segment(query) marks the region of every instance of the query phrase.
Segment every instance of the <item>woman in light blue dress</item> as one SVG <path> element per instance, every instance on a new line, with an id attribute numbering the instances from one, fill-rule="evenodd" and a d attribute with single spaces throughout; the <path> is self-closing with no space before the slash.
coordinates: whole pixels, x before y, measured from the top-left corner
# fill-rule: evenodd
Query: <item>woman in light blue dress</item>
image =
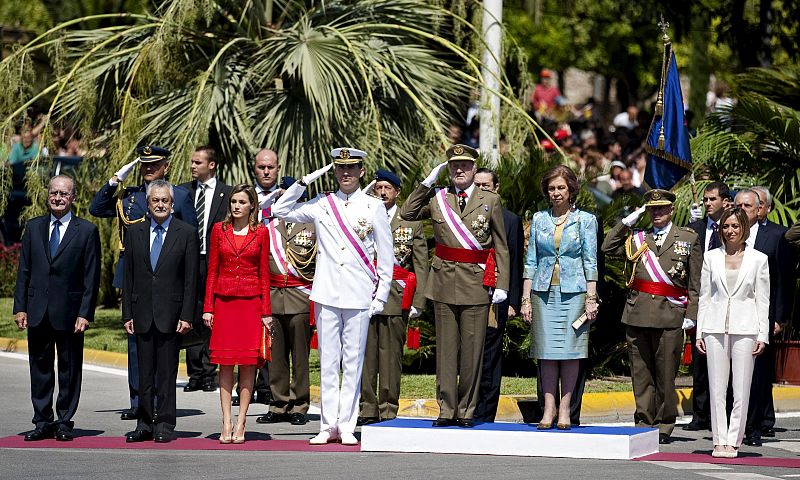
<path id="1" fill-rule="evenodd" d="M 565 430 L 570 428 L 570 401 L 577 382 L 579 360 L 588 356 L 589 323 L 596 318 L 598 307 L 596 284 L 598 279 L 597 260 L 597 221 L 594 215 L 577 209 L 574 205 L 580 186 L 574 172 L 561 164 L 548 171 L 542 179 L 541 188 L 550 201 L 552 208 L 535 213 L 531 223 L 530 238 L 525 261 L 522 305 L 521 312 L 524 320 L 531 324 L 533 339 L 530 356 L 541 361 L 541 381 L 544 394 L 544 410 L 542 419 L 537 428 L 550 429 L 557 417 L 557 428 Z M 556 395 L 560 378 L 561 398 L 556 409 Z M 579 324 L 574 322 L 581 319 L 586 320 Z"/>

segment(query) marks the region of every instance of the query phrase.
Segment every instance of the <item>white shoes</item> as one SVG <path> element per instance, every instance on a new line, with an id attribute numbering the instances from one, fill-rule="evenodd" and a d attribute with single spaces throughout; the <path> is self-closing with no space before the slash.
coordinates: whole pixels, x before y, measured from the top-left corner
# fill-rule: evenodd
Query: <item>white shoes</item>
<path id="1" fill-rule="evenodd" d="M 325 444 L 339 441 L 339 437 L 338 433 L 334 430 L 332 431 L 326 430 L 321 432 L 314 437 L 309 440 L 309 445 L 323 445 Z"/>
<path id="2" fill-rule="evenodd" d="M 344 432 L 340 434 L 341 436 L 341 443 L 344 445 L 358 445 L 359 443 L 358 439 L 355 437 L 353 433 L 348 433 Z"/>

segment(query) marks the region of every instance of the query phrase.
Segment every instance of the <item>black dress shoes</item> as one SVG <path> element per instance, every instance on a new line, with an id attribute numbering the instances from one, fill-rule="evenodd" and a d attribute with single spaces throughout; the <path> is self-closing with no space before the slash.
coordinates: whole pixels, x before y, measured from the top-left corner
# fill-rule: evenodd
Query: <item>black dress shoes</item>
<path id="1" fill-rule="evenodd" d="M 54 431 L 50 428 L 44 427 L 42 428 L 38 428 L 29 433 L 24 436 L 24 441 L 38 441 L 46 439 L 50 439 L 54 438 Z"/>
<path id="2" fill-rule="evenodd" d="M 683 426 L 681 430 L 688 431 L 697 431 L 710 430 L 710 423 L 706 422 L 699 422 L 691 421 L 691 422 Z"/>
<path id="3" fill-rule="evenodd" d="M 671 440 L 670 435 L 664 433 L 660 433 L 659 436 L 659 444 L 665 445 L 666 444 L 670 444 Z"/>
<path id="4" fill-rule="evenodd" d="M 307 423 L 307 419 L 305 414 L 297 412 L 290 414 L 290 423 L 293 425 L 304 425 Z"/>
<path id="5" fill-rule="evenodd" d="M 202 390 L 205 392 L 215 392 L 217 389 L 217 385 L 212 381 L 213 382 L 208 382 L 204 384 L 203 383 Z"/>
<path id="6" fill-rule="evenodd" d="M 192 392 L 201 390 L 202 387 L 201 382 L 195 379 L 190 379 L 183 389 L 184 392 Z"/>
<path id="7" fill-rule="evenodd" d="M 153 440 L 153 436 L 152 432 L 143 430 L 135 430 L 126 436 L 126 443 L 135 443 Z"/>
<path id="8" fill-rule="evenodd" d="M 280 414 L 270 411 L 264 415 L 257 417 L 256 422 L 262 424 L 271 424 L 283 422 L 287 420 L 286 416 L 284 414 Z"/>
<path id="9" fill-rule="evenodd" d="M 121 420 L 137 420 L 138 418 L 138 409 L 136 408 L 130 408 L 132 409 L 127 409 L 122 411 L 121 416 L 120 415 Z"/>
<path id="10" fill-rule="evenodd" d="M 441 417 L 434 420 L 432 425 L 435 427 L 446 427 L 450 426 L 455 425 L 455 421 L 451 419 L 447 418 L 441 418 Z"/>
<path id="11" fill-rule="evenodd" d="M 761 437 L 774 438 L 775 436 L 775 430 L 772 428 L 764 428 L 761 433 Z"/>
<path id="12" fill-rule="evenodd" d="M 259 391 L 255 394 L 253 398 L 252 403 L 258 403 L 266 405 L 270 404 L 272 400 L 271 392 L 267 390 L 268 391 Z"/>
<path id="13" fill-rule="evenodd" d="M 464 428 L 472 428 L 476 425 L 473 419 L 458 419 L 457 422 L 458 426 Z"/>
<path id="14" fill-rule="evenodd" d="M 753 434 L 745 436 L 745 437 L 743 441 L 744 444 L 750 446 L 762 446 L 763 444 L 760 434 Z"/>
<path id="15" fill-rule="evenodd" d="M 375 424 L 375 423 L 379 423 L 381 421 L 379 417 L 359 417 L 357 423 L 357 425 L 361 426 Z"/>
<path id="16" fill-rule="evenodd" d="M 159 432 L 154 435 L 154 441 L 157 443 L 168 443 L 172 441 L 173 440 L 173 436 L 172 435 L 167 433 Z"/>
<path id="17" fill-rule="evenodd" d="M 240 400 L 239 396 L 236 396 L 232 397 L 232 406 L 240 406 Z"/>
<path id="18" fill-rule="evenodd" d="M 71 429 L 65 428 L 59 428 L 55 433 L 55 439 L 58 441 L 72 441 L 74 438 L 74 436 Z"/>

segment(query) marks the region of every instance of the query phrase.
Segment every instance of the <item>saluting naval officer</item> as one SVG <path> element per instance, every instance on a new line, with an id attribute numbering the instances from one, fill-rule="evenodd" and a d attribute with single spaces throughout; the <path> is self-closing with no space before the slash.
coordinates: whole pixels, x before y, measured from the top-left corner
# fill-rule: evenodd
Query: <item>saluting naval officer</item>
<path id="1" fill-rule="evenodd" d="M 311 308 L 309 296 L 313 282 L 317 245 L 314 223 L 289 223 L 272 216 L 267 222 L 270 242 L 270 291 L 273 320 L 272 359 L 267 365 L 272 399 L 267 413 L 255 419 L 259 423 L 275 423 L 287 421 L 294 425 L 304 425 L 307 421 L 306 415 L 310 404 L 309 359 L 311 332 L 310 312 Z M 284 176 L 279 187 L 284 190 L 296 182 L 293 177 Z M 301 200 L 308 195 L 304 191 Z"/>
<path id="2" fill-rule="evenodd" d="M 437 398 L 440 408 L 439 416 L 432 425 L 439 427 L 457 425 L 468 428 L 473 427 L 482 368 L 482 358 L 490 304 L 503 302 L 507 297 L 510 275 L 510 261 L 500 197 L 495 193 L 477 188 L 473 182 L 476 169 L 477 150 L 465 145 L 456 144 L 446 150 L 447 161 L 437 166 L 408 198 L 400 209 L 401 218 L 414 221 L 431 218 L 433 227 L 436 249 L 426 287 L 426 297 L 434 302 L 436 337 Z M 439 189 L 432 186 L 445 166 L 449 169 L 452 186 Z"/>
<path id="3" fill-rule="evenodd" d="M 146 194 L 147 185 L 154 180 L 164 179 L 169 171 L 169 157 L 171 153 L 168 149 L 153 145 L 146 145 L 136 148 L 137 158 L 120 169 L 104 184 L 94 197 L 89 210 L 91 215 L 102 218 L 117 218 L 119 223 L 119 246 L 120 254 L 112 284 L 116 288 L 121 289 L 123 285 L 124 239 L 127 227 L 147 221 L 148 209 Z M 128 377 L 130 400 L 130 409 L 123 411 L 120 417 L 124 420 L 137 420 L 139 390 L 138 377 L 137 345 L 134 335 L 128 335 Z M 173 216 L 197 228 L 197 221 L 193 202 L 189 192 L 177 186 L 174 190 Z M 137 164 L 141 164 L 140 169 L 142 180 L 140 184 L 119 189 L 119 185 L 126 180 Z"/>
<path id="4" fill-rule="evenodd" d="M 371 318 L 368 333 L 362 378 L 359 424 L 366 425 L 396 418 L 399 405 L 403 351 L 409 318 L 418 317 L 424 309 L 425 301 L 424 293 L 428 270 L 428 250 L 422 222 L 404 220 L 399 217 L 397 201 L 401 190 L 401 179 L 395 174 L 386 170 L 377 170 L 372 194 L 383 200 L 390 223 L 394 244 L 394 271 L 391 293 L 382 313 Z"/>
<path id="5" fill-rule="evenodd" d="M 318 250 L 314 281 L 310 298 L 313 302 L 319 341 L 321 384 L 321 410 L 320 433 L 310 440 L 311 444 L 322 444 L 340 439 L 343 444 L 354 445 L 359 443 L 353 434 L 357 421 L 362 368 L 370 317 L 382 312 L 390 291 L 393 268 L 392 237 L 385 207 L 380 200 L 364 193 L 358 184 L 365 171 L 362 165 L 366 152 L 348 148 L 337 148 L 331 151 L 334 162 L 308 175 L 287 189 L 272 207 L 272 215 L 288 222 L 314 223 L 317 236 Z M 297 203 L 306 186 L 333 168 L 339 188 L 335 193 L 323 193 L 306 203 Z M 342 373 L 341 388 L 339 381 L 340 364 Z"/>
<path id="6" fill-rule="evenodd" d="M 645 205 L 626 217 L 609 232 L 602 246 L 603 253 L 625 257 L 633 264 L 628 284 L 629 291 L 621 322 L 626 325 L 626 337 L 629 347 L 633 386 L 636 408 L 634 420 L 637 426 L 659 428 L 659 443 L 669 443 L 677 414 L 677 396 L 675 392 L 675 380 L 683 347 L 684 329 L 692 329 L 696 323 L 703 252 L 695 230 L 673 226 L 672 219 L 675 194 L 666 190 L 654 189 L 644 193 Z M 649 214 L 653 225 L 652 229 L 636 230 L 631 229 L 646 209 Z"/>

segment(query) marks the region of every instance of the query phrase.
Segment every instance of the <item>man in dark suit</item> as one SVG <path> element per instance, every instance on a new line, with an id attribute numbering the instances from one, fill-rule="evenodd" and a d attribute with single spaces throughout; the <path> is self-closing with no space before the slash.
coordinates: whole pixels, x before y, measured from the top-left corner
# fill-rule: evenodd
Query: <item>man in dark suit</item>
<path id="1" fill-rule="evenodd" d="M 25 436 L 25 441 L 35 441 L 54 437 L 60 441 L 72 441 L 73 416 L 76 412 L 80 395 L 83 356 L 84 332 L 93 319 L 99 287 L 101 250 L 98 229 L 93 224 L 73 215 L 70 210 L 76 195 L 73 179 L 59 174 L 50 180 L 47 200 L 50 214 L 30 219 L 24 233 L 14 296 L 15 322 L 20 329 L 28 329 L 28 348 L 35 430 Z M 55 379 L 54 360 L 56 351 L 58 356 L 58 396 L 56 402 L 57 422 L 52 409 Z"/>
<path id="2" fill-rule="evenodd" d="M 200 242 L 200 255 L 196 319 L 195 323 L 197 327 L 183 337 L 183 345 L 186 349 L 186 366 L 189 380 L 183 391 L 188 392 L 200 390 L 211 392 L 216 391 L 216 366 L 210 363 L 209 352 L 210 331 L 201 320 L 207 273 L 207 250 L 213 224 L 224 220 L 227 214 L 231 187 L 218 180 L 216 176 L 218 166 L 215 149 L 210 146 L 202 146 L 195 149 L 191 159 L 191 169 L 192 181 L 179 185 L 190 193 L 194 203 L 198 226 L 198 235 Z"/>
<path id="3" fill-rule="evenodd" d="M 761 446 L 763 434 L 774 435 L 773 430 L 775 420 L 772 387 L 774 380 L 774 337 L 790 319 L 794 292 L 796 259 L 790 244 L 785 240 L 786 228 L 765 219 L 769 209 L 769 199 L 765 190 L 757 187 L 739 191 L 735 198 L 735 205 L 745 211 L 751 223 L 747 245 L 767 255 L 770 269 L 770 293 L 769 326 L 770 340 L 763 353 L 756 357 L 750 395 L 744 444 Z"/>
<path id="4" fill-rule="evenodd" d="M 152 181 L 165 178 L 168 172 L 170 151 L 163 147 L 148 145 L 137 148 L 137 159 L 121 168 L 101 188 L 95 196 L 90 206 L 90 215 L 102 218 L 118 218 L 119 226 L 119 244 L 120 253 L 112 285 L 116 288 L 122 288 L 122 274 L 124 263 L 124 237 L 128 227 L 147 220 L 148 208 L 146 198 L 146 187 Z M 128 336 L 128 372 L 130 403 L 130 409 L 122 412 L 121 419 L 126 420 L 136 420 L 138 410 L 138 367 L 135 337 Z M 174 216 L 179 219 L 193 226 L 197 225 L 193 203 L 187 191 L 181 188 L 175 188 Z M 139 162 L 142 181 L 139 185 L 127 187 L 120 191 L 119 186 L 130 174 Z"/>
<path id="5" fill-rule="evenodd" d="M 723 182 L 715 181 L 706 186 L 702 200 L 706 215 L 705 217 L 692 222 L 687 226 L 697 233 L 699 242 L 703 253 L 721 246 L 718 222 L 726 208 L 730 207 L 731 203 L 729 187 Z M 707 363 L 707 357 L 696 348 L 696 329 L 691 329 L 693 388 L 692 392 L 693 414 L 692 420 L 687 425 L 683 426 L 683 430 L 689 431 L 710 430 L 710 402 Z"/>
<path id="6" fill-rule="evenodd" d="M 520 217 L 503 207 L 503 216 L 510 258 L 510 276 L 508 298 L 503 302 L 492 306 L 484 346 L 482 370 L 475 417 L 478 422 L 494 422 L 499 402 L 502 373 L 503 339 L 507 320 L 514 317 L 520 309 L 524 251 L 524 233 Z M 478 188 L 498 193 L 500 182 L 495 172 L 486 168 L 480 168 L 476 171 L 474 183 Z"/>
<path id="7" fill-rule="evenodd" d="M 171 441 L 176 422 L 176 383 L 181 335 L 189 331 L 195 315 L 197 288 L 199 239 L 195 228 L 173 217 L 173 186 L 164 180 L 154 180 L 148 187 L 147 195 L 150 217 L 149 221 L 129 226 L 124 245 L 127 257 L 124 265 L 122 314 L 125 330 L 136 338 L 138 353 L 140 400 L 137 429 L 126 436 L 127 442 L 139 442 L 153 439 L 161 444 Z M 153 418 L 155 401 L 158 405 L 158 418 Z"/>

